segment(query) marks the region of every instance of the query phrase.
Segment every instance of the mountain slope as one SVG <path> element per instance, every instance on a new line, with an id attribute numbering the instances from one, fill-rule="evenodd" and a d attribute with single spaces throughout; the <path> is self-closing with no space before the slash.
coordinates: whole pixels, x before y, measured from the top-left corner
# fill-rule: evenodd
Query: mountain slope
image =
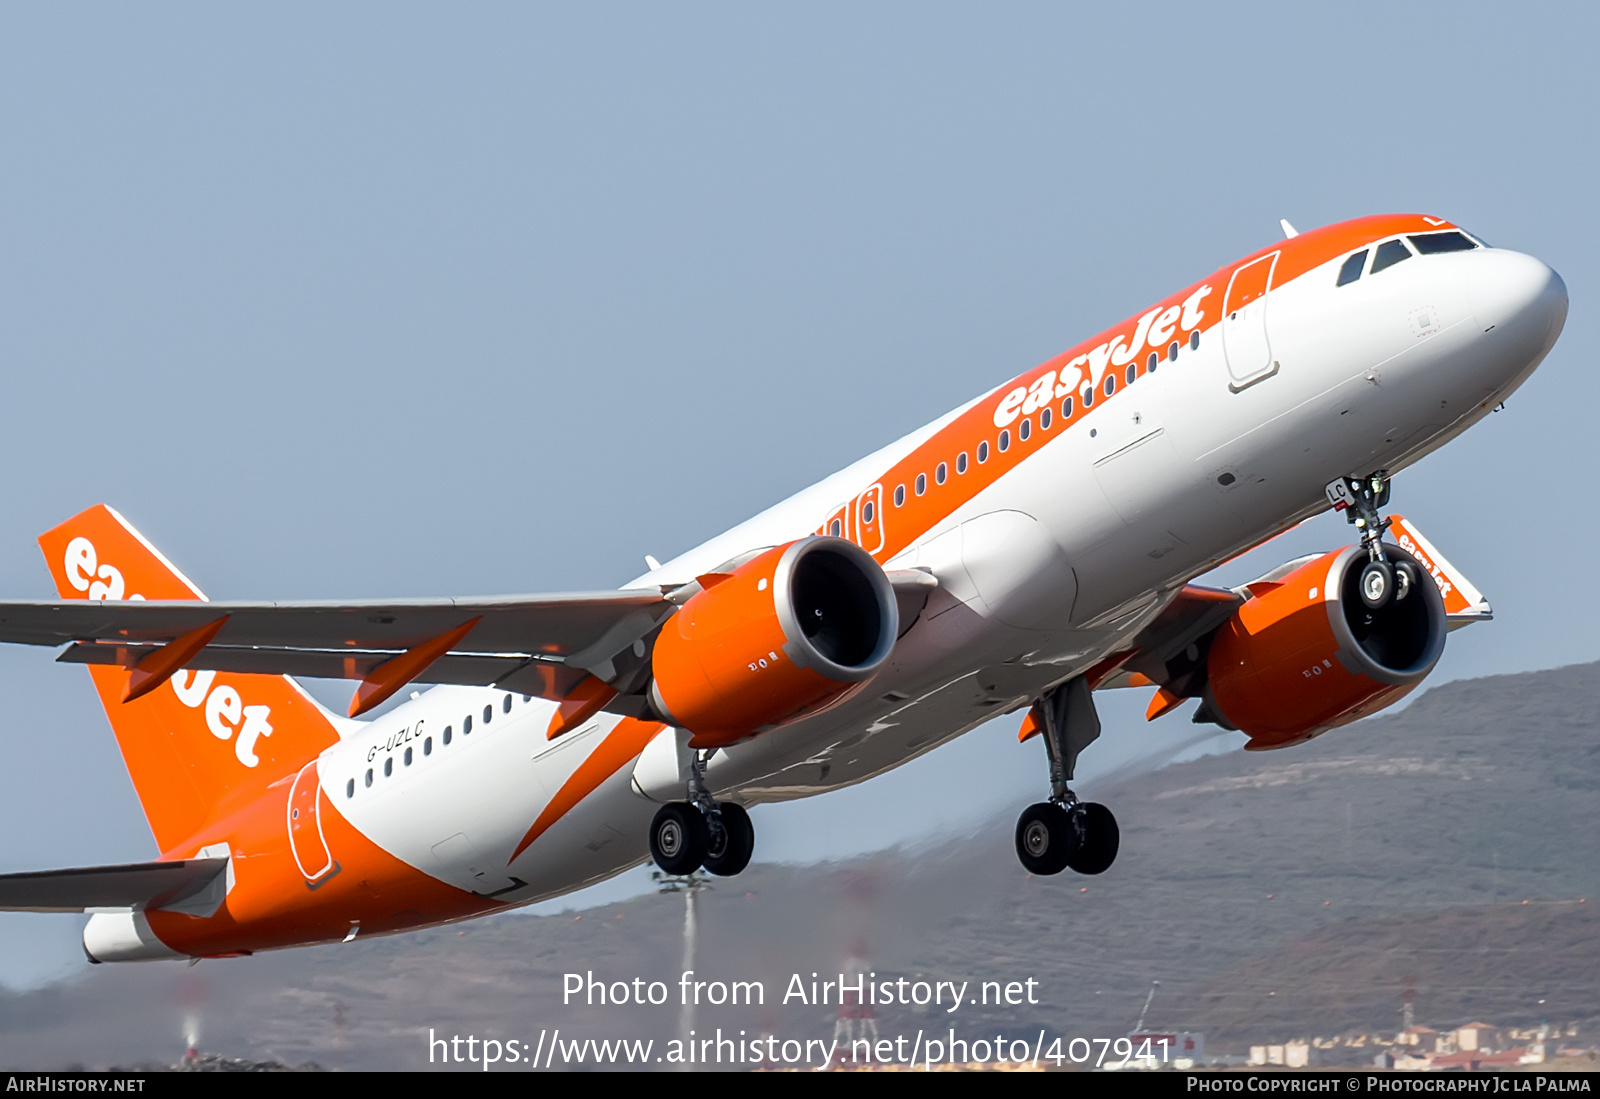
<path id="1" fill-rule="evenodd" d="M 883 1035 L 956 1027 L 959 1032 L 1113 1037 L 1128 1032 L 1154 980 L 1161 982 L 1147 1025 L 1207 1031 L 1212 1049 L 1299 1035 L 1396 1029 L 1406 978 L 1416 987 L 1418 1019 L 1440 1027 L 1477 1015 L 1501 1024 L 1600 1017 L 1600 946 L 1593 909 L 1600 898 L 1600 664 L 1441 685 L 1407 707 L 1283 752 L 1213 756 L 1137 777 L 1116 787 L 1083 792 L 1114 807 L 1124 830 L 1119 862 L 1101 878 L 1029 879 L 1011 853 L 1012 818 L 996 820 L 968 839 L 831 866 L 760 866 L 698 894 L 694 961 L 698 980 L 761 980 L 766 1003 L 741 1009 L 703 1005 L 689 1021 L 675 1004 L 684 960 L 684 897 L 652 895 L 580 914 L 534 917 L 517 914 L 399 937 L 197 966 L 93 967 L 74 980 L 25 994 L 0 994 L 0 1065 L 32 1068 L 175 1060 L 187 1017 L 199 1024 L 202 1047 L 229 1054 L 337 1067 L 427 1067 L 429 1032 L 537 1040 L 541 1028 L 576 1036 L 673 1038 L 684 1026 L 827 1039 L 836 1007 L 780 1001 L 793 973 L 830 975 L 862 953 L 879 976 L 964 981 L 1036 981 L 1036 1003 L 940 1008 L 882 1004 L 876 1012 Z M 562 1003 L 565 973 L 590 974 L 603 980 L 661 979 L 675 1001 L 663 1006 Z M 1138 737 L 1141 729 L 1108 729 L 1107 736 Z"/>

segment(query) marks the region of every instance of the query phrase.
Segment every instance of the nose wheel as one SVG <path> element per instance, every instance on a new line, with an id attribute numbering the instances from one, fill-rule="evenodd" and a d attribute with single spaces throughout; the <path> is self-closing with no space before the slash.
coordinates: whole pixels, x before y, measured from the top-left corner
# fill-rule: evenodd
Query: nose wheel
<path id="1" fill-rule="evenodd" d="M 1363 604 L 1370 610 L 1381 610 L 1392 602 L 1403 602 L 1414 589 L 1421 575 L 1416 565 L 1409 560 L 1389 561 L 1381 538 L 1392 522 L 1380 516 L 1380 509 L 1389 502 L 1391 483 L 1388 471 L 1376 471 L 1361 479 L 1342 477 L 1330 482 L 1325 489 L 1326 496 L 1336 511 L 1345 511 L 1347 519 L 1360 533 L 1360 542 L 1370 558 L 1359 575 L 1358 590 Z"/>
<path id="2" fill-rule="evenodd" d="M 1014 839 L 1019 860 L 1031 875 L 1053 875 L 1069 868 L 1080 874 L 1093 875 L 1105 872 L 1115 860 L 1120 844 L 1120 832 L 1112 812 L 1102 804 L 1081 802 L 1069 787 L 1078 754 L 1099 736 L 1100 725 L 1086 681 L 1079 677 L 1049 693 L 1035 705 L 1034 714 L 1045 740 L 1051 774 L 1051 797 L 1028 807 L 1019 818 Z"/>

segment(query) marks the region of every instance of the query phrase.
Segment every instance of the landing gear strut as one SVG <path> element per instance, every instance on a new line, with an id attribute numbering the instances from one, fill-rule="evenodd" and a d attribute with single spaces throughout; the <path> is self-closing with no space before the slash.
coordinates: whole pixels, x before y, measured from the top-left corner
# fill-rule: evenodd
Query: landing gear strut
<path id="1" fill-rule="evenodd" d="M 692 757 L 688 787 L 689 801 L 664 804 L 652 820 L 649 835 L 651 857 L 664 873 L 675 876 L 686 875 L 703 866 L 709 873 L 720 876 L 733 876 L 745 869 L 753 853 L 754 829 L 747 813 L 739 804 L 714 802 L 704 785 L 704 759 L 698 751 Z"/>
<path id="2" fill-rule="evenodd" d="M 1326 496 L 1336 511 L 1346 511 L 1348 521 L 1358 529 L 1362 546 L 1370 558 L 1359 575 L 1358 588 L 1362 602 L 1370 610 L 1380 610 L 1391 602 L 1403 601 L 1412 591 L 1420 576 L 1417 566 L 1408 560 L 1390 562 L 1381 538 L 1392 522 L 1380 516 L 1379 510 L 1389 502 L 1391 485 L 1388 471 L 1378 470 L 1361 479 L 1342 477 L 1330 482 L 1325 489 Z"/>
<path id="3" fill-rule="evenodd" d="M 1078 754 L 1099 736 L 1100 726 L 1087 682 L 1081 676 L 1052 691 L 1036 704 L 1035 714 L 1041 725 L 1050 764 L 1051 790 L 1049 800 L 1029 806 L 1020 816 L 1015 837 L 1018 859 L 1031 874 L 1054 875 L 1067 868 L 1086 875 L 1100 874 L 1111 866 L 1118 852 L 1120 835 L 1114 816 L 1103 804 L 1081 802 L 1069 787 Z"/>

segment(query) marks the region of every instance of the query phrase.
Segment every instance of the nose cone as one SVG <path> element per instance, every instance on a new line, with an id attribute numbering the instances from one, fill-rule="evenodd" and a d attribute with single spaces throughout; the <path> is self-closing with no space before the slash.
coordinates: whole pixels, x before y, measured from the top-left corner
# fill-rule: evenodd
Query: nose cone
<path id="1" fill-rule="evenodd" d="M 1568 312 L 1568 298 L 1565 283 L 1557 273 L 1537 258 L 1513 251 L 1491 249 L 1472 255 L 1473 263 L 1467 281 L 1472 306 L 1481 328 L 1496 342 L 1532 361 L 1544 357 L 1561 332 Z"/>

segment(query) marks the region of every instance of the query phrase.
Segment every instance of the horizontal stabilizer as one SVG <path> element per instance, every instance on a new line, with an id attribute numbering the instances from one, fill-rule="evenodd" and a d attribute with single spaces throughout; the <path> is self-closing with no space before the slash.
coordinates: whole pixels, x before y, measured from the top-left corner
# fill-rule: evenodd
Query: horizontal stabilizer
<path id="1" fill-rule="evenodd" d="M 97 909 L 128 908 L 138 910 L 154 909 L 210 916 L 220 905 L 225 894 L 227 858 L 188 859 L 0 875 L 0 911 L 35 912 L 82 912 Z"/>

